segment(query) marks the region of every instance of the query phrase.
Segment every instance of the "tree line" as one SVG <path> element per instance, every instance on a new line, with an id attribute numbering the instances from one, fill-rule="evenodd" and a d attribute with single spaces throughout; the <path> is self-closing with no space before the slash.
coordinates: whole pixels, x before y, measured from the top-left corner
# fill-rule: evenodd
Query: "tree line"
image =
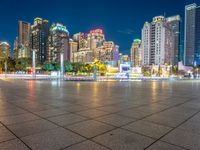
<path id="1" fill-rule="evenodd" d="M 90 63 L 74 62 L 64 61 L 64 66 L 65 72 L 72 73 L 76 73 L 74 74 L 81 73 L 87 73 L 89 74 L 94 72 L 94 66 L 96 66 L 97 72 L 104 74 L 107 70 L 106 66 L 103 62 L 99 61 L 95 61 L 94 63 Z M 2 59 L 0 59 L 0 71 L 3 72 L 6 70 L 6 65 L 7 67 L 7 71 L 10 72 L 23 71 L 27 72 L 31 70 L 32 66 L 32 59 L 30 58 L 24 58 L 14 59 L 10 57 Z M 55 62 L 49 63 L 50 62 L 46 62 L 43 64 L 37 64 L 36 67 L 42 72 L 48 71 L 46 72 L 55 71 L 59 71 L 60 69 L 60 64 L 59 62 Z"/>

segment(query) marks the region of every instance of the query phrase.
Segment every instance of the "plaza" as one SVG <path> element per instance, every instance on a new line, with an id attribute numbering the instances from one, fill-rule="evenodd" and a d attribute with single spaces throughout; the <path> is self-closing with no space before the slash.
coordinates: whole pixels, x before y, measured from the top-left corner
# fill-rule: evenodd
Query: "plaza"
<path id="1" fill-rule="evenodd" d="M 150 150 L 200 150 L 200 145 L 200 81 L 196 80 L 168 81 L 105 82 L 78 82 L 56 81 L 22 80 L 0 79 L 0 150 L 96 150 L 141 150 L 145 149 Z"/>

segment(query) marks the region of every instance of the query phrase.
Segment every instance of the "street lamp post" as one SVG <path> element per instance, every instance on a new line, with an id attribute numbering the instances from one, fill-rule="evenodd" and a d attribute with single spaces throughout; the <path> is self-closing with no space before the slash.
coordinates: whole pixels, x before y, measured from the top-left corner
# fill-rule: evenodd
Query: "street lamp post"
<path id="1" fill-rule="evenodd" d="M 5 60 L 5 65 L 4 63 L 5 67 L 5 79 L 7 75 L 7 60 Z"/>
<path id="2" fill-rule="evenodd" d="M 36 61 L 35 63 L 36 50 L 34 48 L 32 51 L 32 78 L 35 79 L 36 77 Z"/>
<path id="3" fill-rule="evenodd" d="M 94 72 L 93 76 L 94 80 L 97 80 L 97 68 L 95 63 L 93 68 Z"/>
<path id="4" fill-rule="evenodd" d="M 63 79 L 64 77 L 64 53 L 62 51 L 60 54 L 60 79 Z"/>

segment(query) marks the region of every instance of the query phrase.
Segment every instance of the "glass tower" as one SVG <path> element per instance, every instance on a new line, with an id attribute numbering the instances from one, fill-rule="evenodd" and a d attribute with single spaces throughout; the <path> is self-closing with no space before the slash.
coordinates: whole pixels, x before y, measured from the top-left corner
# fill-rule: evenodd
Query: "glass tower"
<path id="1" fill-rule="evenodd" d="M 188 66 L 193 66 L 200 65 L 200 7 L 196 5 L 198 4 L 193 3 L 195 4 L 187 5 L 185 8 L 185 42 L 184 50 L 185 48 L 184 57 L 184 64 Z"/>

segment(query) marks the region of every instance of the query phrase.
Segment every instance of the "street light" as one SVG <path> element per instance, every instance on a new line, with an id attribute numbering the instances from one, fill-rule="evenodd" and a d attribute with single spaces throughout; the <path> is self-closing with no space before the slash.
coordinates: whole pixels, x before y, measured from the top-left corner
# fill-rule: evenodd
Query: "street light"
<path id="1" fill-rule="evenodd" d="M 94 67 L 93 68 L 94 72 L 93 76 L 94 80 L 97 80 L 97 68 L 95 63 L 94 62 Z"/>
<path id="2" fill-rule="evenodd" d="M 65 44 L 66 40 L 64 35 L 62 33 L 61 37 L 64 39 L 61 40 L 62 48 L 61 46 L 60 57 L 60 79 L 64 79 L 64 58 Z"/>
<path id="3" fill-rule="evenodd" d="M 7 71 L 7 60 L 5 60 L 5 77 L 6 79 Z"/>
<path id="4" fill-rule="evenodd" d="M 63 79 L 64 75 L 64 52 L 60 52 L 60 69 L 61 67 L 60 74 L 60 78 Z"/>
<path id="5" fill-rule="evenodd" d="M 36 50 L 34 48 L 32 51 L 32 78 L 35 79 L 36 77 L 36 64 L 35 60 L 36 56 Z"/>

